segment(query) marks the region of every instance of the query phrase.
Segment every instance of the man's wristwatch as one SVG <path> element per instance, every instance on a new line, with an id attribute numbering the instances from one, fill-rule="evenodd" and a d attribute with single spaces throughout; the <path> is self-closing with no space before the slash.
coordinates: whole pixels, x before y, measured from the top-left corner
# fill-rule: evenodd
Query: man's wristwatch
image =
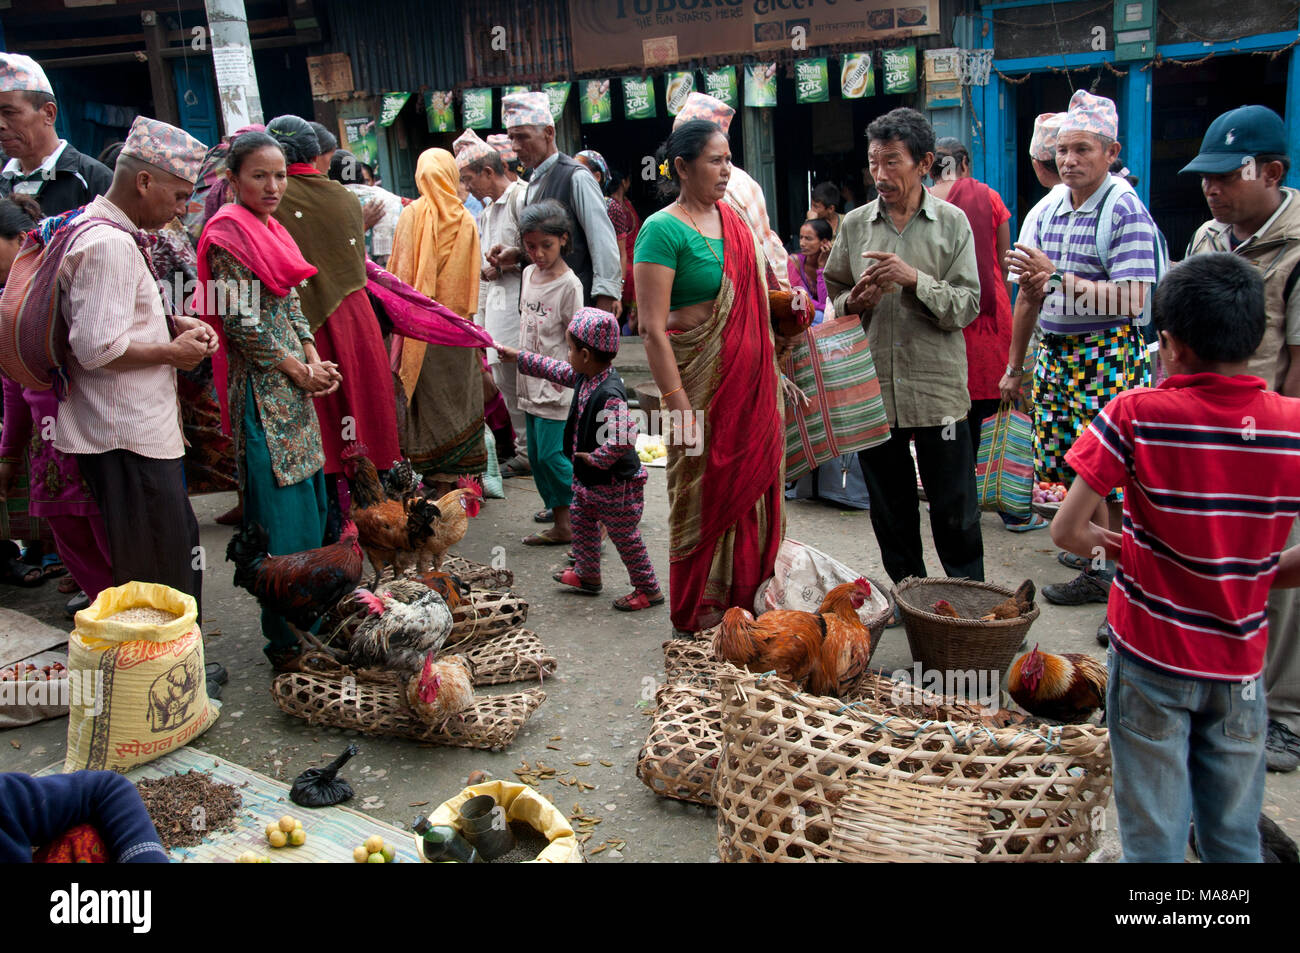
<path id="1" fill-rule="evenodd" d="M 1005 370 L 1005 374 L 1008 376 L 1023 376 L 1024 372 L 1024 368 L 1019 368 L 1009 363 L 1008 363 Z"/>

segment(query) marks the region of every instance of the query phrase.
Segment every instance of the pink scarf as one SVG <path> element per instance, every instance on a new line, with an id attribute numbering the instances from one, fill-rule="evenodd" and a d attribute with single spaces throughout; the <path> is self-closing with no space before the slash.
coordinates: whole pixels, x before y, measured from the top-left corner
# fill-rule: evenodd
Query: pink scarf
<path id="1" fill-rule="evenodd" d="M 317 270 L 303 258 L 295 242 L 283 225 L 273 219 L 264 224 L 243 206 L 233 203 L 221 207 L 205 224 L 197 250 L 199 287 L 186 310 L 200 317 L 214 327 L 221 339 L 221 347 L 212 357 L 214 378 L 221 408 L 223 432 L 229 435 L 231 431 L 228 401 L 228 368 L 227 347 L 221 316 L 206 314 L 207 290 L 212 279 L 207 254 L 213 245 L 224 249 L 252 271 L 267 291 L 278 297 L 284 297 L 304 280 L 315 274 Z"/>

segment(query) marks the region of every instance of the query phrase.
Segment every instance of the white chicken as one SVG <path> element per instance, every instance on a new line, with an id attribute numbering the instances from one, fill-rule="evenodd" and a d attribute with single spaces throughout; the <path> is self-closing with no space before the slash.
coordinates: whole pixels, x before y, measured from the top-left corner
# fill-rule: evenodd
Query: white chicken
<path id="1" fill-rule="evenodd" d="M 386 591 L 376 594 L 364 589 L 356 589 L 356 596 L 371 613 L 355 631 L 349 650 L 349 663 L 356 667 L 385 668 L 407 676 L 419 673 L 426 656 L 436 655 L 446 641 L 453 624 L 452 614 L 439 592 L 430 590 L 409 604 L 403 603 Z"/>

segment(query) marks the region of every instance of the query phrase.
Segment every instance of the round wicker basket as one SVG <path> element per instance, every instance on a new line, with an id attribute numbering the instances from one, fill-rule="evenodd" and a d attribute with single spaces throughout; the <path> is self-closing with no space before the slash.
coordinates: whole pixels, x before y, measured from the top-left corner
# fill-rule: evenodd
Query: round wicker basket
<path id="1" fill-rule="evenodd" d="M 1003 676 L 1030 628 L 1041 612 L 1036 603 L 1026 615 L 1006 620 L 980 621 L 979 617 L 1014 594 L 1013 590 L 987 583 L 962 579 L 909 577 L 895 587 L 893 595 L 901 614 L 913 658 L 925 668 L 940 671 L 995 670 Z M 947 600 L 963 618 L 956 619 L 934 613 L 928 608 L 939 600 Z"/>

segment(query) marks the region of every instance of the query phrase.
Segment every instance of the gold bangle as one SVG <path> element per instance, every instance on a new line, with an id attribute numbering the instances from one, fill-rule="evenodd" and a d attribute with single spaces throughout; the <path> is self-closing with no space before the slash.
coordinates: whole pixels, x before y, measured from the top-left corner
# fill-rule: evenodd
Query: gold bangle
<path id="1" fill-rule="evenodd" d="M 666 400 L 670 396 L 684 389 L 684 385 L 679 385 L 678 387 L 666 393 L 661 395 L 661 401 Z"/>

